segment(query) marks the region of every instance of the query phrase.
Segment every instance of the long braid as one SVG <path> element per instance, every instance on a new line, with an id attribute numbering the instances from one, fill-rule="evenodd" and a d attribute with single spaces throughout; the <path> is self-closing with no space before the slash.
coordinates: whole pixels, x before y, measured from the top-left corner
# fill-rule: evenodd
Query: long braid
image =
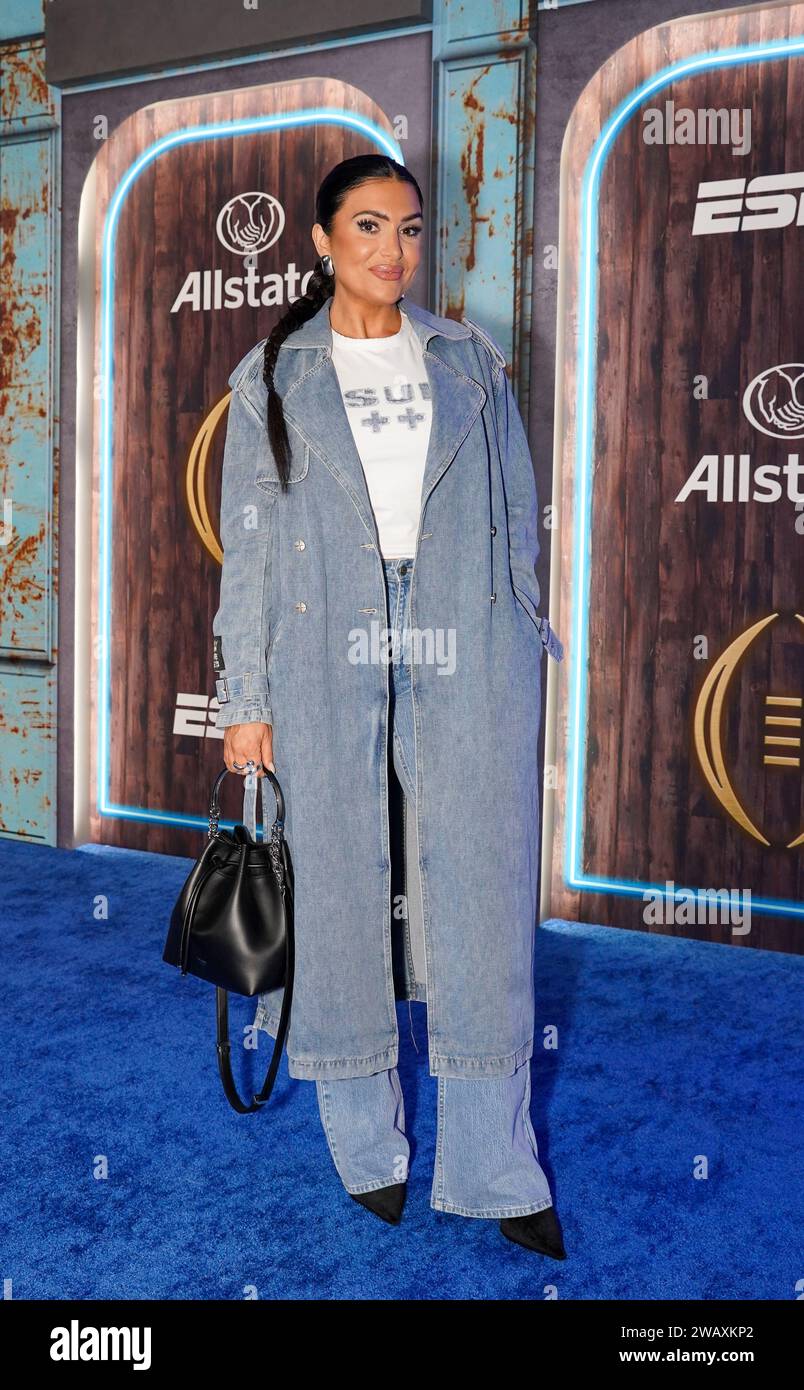
<path id="1" fill-rule="evenodd" d="M 268 390 L 266 425 L 272 450 L 276 463 L 282 490 L 287 493 L 289 486 L 290 462 L 290 448 L 281 400 L 274 385 L 274 371 L 280 348 L 288 336 L 315 315 L 328 298 L 333 296 L 334 278 L 325 274 L 319 257 L 305 293 L 291 304 L 287 311 L 274 327 L 266 341 L 264 356 L 263 379 Z"/>

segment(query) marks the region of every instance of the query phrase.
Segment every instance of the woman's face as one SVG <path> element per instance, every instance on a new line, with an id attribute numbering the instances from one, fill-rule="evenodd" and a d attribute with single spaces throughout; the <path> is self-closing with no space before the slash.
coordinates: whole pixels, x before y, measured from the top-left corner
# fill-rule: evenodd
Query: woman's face
<path id="1" fill-rule="evenodd" d="M 328 238 L 318 222 L 313 229 L 313 238 L 319 255 L 329 254 L 332 258 L 338 295 L 344 292 L 373 306 L 393 305 L 406 290 L 416 274 L 422 254 L 423 221 L 416 189 L 406 181 L 380 178 L 367 180 L 349 192 L 333 220 L 332 233 Z"/>

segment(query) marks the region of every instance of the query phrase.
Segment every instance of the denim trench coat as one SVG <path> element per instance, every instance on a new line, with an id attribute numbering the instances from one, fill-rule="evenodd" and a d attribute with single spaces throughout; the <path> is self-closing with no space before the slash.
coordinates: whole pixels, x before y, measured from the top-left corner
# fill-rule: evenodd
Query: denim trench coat
<path id="1" fill-rule="evenodd" d="M 389 817 L 389 672 L 383 644 L 388 620 L 383 565 L 373 510 L 331 356 L 330 300 L 280 347 L 275 372 L 291 446 L 291 482 L 283 494 L 264 425 L 263 338 L 233 370 L 222 476 L 220 605 L 212 623 L 218 654 L 218 728 L 257 719 L 273 725 L 275 769 L 286 800 L 285 830 L 294 866 L 296 967 L 287 1045 L 289 1076 L 310 1079 L 363 1076 L 398 1064 L 397 998 L 426 1000 L 430 1074 L 466 1078 L 508 1075 L 532 1055 L 534 1039 L 533 958 L 536 926 L 540 810 L 537 756 L 543 651 L 561 661 L 563 646 L 539 611 L 537 494 L 526 435 L 497 344 L 470 320 L 459 322 L 402 302 L 421 343 L 433 410 L 410 599 L 417 801 L 405 806 L 407 915 L 392 904 Z M 276 1037 L 282 988 L 259 995 L 254 1024 Z M 404 950 L 394 953 L 391 932 L 404 930 Z M 270 785 L 263 781 L 270 824 L 275 814 Z"/>

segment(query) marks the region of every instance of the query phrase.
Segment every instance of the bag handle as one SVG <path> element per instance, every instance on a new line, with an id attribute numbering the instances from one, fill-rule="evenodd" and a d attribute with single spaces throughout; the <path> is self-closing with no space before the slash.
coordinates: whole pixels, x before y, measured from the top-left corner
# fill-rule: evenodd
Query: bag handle
<path id="1" fill-rule="evenodd" d="M 284 829 L 285 811 L 285 802 L 279 781 L 269 769 L 265 769 L 263 778 L 259 779 L 253 771 L 245 776 L 244 801 L 244 822 L 252 835 L 252 839 L 256 839 L 256 782 L 264 783 L 269 778 L 276 798 L 276 815 L 272 827 L 281 835 Z M 220 815 L 219 800 L 219 790 L 224 778 L 231 769 L 224 767 L 214 782 L 211 793 L 208 817 L 209 827 L 207 836 L 211 839 L 217 832 Z M 263 817 L 263 832 L 265 841 L 271 838 L 265 801 L 265 789 L 261 784 L 261 798 Z"/>

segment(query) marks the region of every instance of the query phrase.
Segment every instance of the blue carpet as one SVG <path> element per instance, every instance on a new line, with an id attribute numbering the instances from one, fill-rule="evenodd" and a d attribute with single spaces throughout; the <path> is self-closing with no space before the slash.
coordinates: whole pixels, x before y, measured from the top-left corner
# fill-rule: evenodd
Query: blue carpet
<path id="1" fill-rule="evenodd" d="M 14 1299 L 545 1299 L 738 1299 L 794 1300 L 801 1276 L 802 958 L 554 920 L 541 925 L 537 941 L 537 1037 L 555 1024 L 558 1050 L 536 1049 L 531 1118 L 561 1220 L 569 1259 L 559 1264 L 505 1242 L 494 1222 L 435 1212 L 428 1206 L 433 1167 L 436 1080 L 427 1071 L 425 1006 L 410 1006 L 418 1053 L 411 1040 L 407 1003 L 399 1003 L 400 1069 L 412 1155 L 407 1204 L 400 1227 L 388 1227 L 353 1202 L 340 1185 L 318 1116 L 314 1083 L 289 1079 L 285 1055 L 270 1104 L 256 1115 L 239 1116 L 226 1103 L 217 1073 L 213 987 L 180 975 L 161 961 L 168 914 L 192 861 L 96 845 L 69 852 L 5 840 L 0 847 L 3 883 L 3 1122 L 0 1277 L 11 1280 Z M 271 1041 L 261 1032 L 259 1052 L 234 1052 L 239 1087 L 262 1082 Z M 232 1039 L 253 1019 L 253 1001 L 229 996 Z"/>

